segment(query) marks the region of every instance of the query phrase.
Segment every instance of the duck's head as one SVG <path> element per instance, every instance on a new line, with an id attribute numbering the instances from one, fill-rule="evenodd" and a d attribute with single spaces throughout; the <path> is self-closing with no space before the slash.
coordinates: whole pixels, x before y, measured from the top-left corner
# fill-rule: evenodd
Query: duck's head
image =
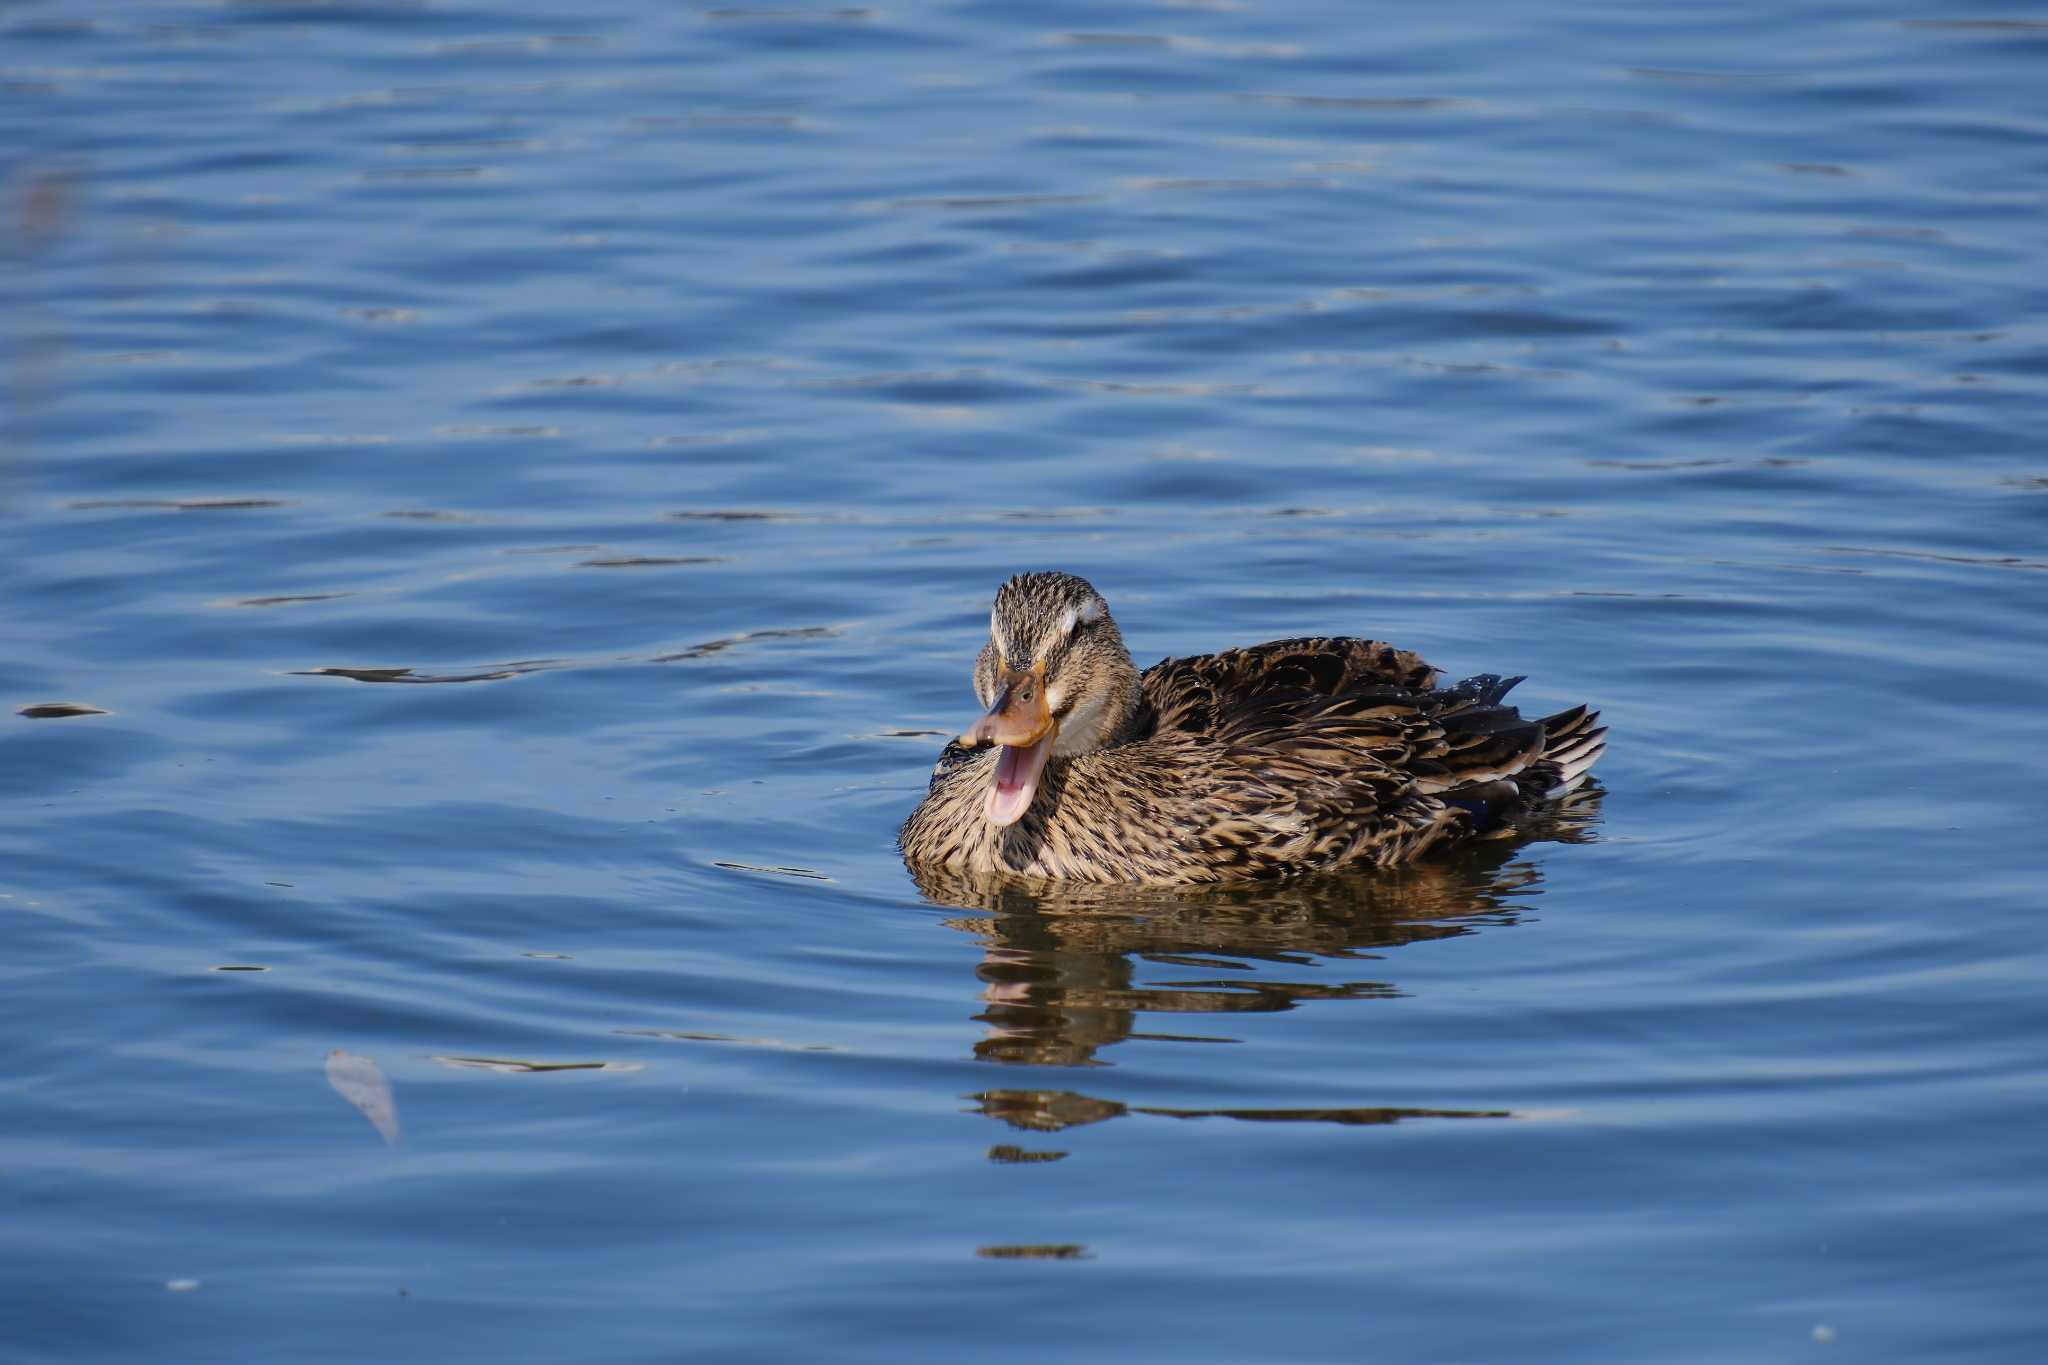
<path id="1" fill-rule="evenodd" d="M 1000 827 L 1015 823 L 1029 808 L 1047 761 L 1072 758 L 1115 741 L 1138 705 L 1138 672 L 1101 595 L 1085 580 L 1060 572 L 1033 572 L 1013 577 L 999 588 L 991 615 L 991 634 L 976 663 L 975 688 L 988 712 L 960 738 L 969 747 L 1002 746 L 984 808 L 987 820 Z"/>

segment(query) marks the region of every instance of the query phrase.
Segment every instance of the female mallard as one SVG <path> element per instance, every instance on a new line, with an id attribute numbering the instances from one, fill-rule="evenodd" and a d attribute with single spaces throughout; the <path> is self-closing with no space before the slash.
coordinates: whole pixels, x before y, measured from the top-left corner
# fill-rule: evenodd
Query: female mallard
<path id="1" fill-rule="evenodd" d="M 1402 863 L 1433 847 L 1504 833 L 1579 782 L 1604 749 L 1605 729 L 1584 705 L 1533 722 L 1500 701 L 1520 679 L 1482 675 L 1439 689 L 1439 673 L 1413 653 L 1354 637 L 1294 639 L 1162 662 L 1139 674 L 1102 597 L 1084 579 L 1039 571 L 1011 578 L 996 593 L 989 639 L 976 662 L 975 687 L 988 713 L 942 752 L 927 793 L 899 833 L 905 859 L 924 866 L 1090 882 L 1161 883 L 1216 882 Z"/>

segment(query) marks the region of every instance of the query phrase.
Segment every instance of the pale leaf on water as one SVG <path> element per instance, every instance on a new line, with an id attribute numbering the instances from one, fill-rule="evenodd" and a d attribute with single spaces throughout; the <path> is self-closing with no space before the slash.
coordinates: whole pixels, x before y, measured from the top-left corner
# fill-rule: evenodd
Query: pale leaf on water
<path id="1" fill-rule="evenodd" d="M 390 1145 L 397 1145 L 400 1131 L 394 1098 L 390 1087 L 373 1059 L 338 1049 L 327 1054 L 325 1069 L 327 1078 L 333 1089 L 362 1113 Z"/>

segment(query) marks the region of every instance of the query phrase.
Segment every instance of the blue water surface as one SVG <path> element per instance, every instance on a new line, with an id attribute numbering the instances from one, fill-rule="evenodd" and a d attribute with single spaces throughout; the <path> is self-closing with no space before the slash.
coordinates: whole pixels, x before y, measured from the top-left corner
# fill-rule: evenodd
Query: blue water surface
<path id="1" fill-rule="evenodd" d="M 0 9 L 0 703 L 1 1078 L 0 1355 L 8 1361 L 2036 1361 L 2042 1351 L 2048 1002 L 2039 809 L 2048 749 L 2048 9 L 1825 4 L 926 3 L 879 8 L 362 0 L 30 0 Z M 1389 638 L 1454 673 L 1523 672 L 1526 708 L 1597 704 L 1613 729 L 1599 784 L 1538 840 L 1386 874 L 1212 891 L 985 892 L 907 871 L 893 843 L 943 741 L 974 718 L 969 672 L 997 583 L 1033 567 L 1084 573 L 1105 593 L 1140 661 L 1309 632 Z"/>

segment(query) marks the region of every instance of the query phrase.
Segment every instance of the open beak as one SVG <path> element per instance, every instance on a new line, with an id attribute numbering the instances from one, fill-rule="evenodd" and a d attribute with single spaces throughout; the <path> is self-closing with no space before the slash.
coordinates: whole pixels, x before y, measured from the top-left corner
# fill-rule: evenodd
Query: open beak
<path id="1" fill-rule="evenodd" d="M 1041 661 L 1024 670 L 1004 670 L 997 679 L 996 697 L 989 711 L 960 738 L 970 748 L 991 744 L 1003 746 L 985 802 L 985 817 L 996 826 L 1008 826 L 1018 821 L 1030 805 L 1058 728 L 1045 699 L 1044 665 Z"/>

